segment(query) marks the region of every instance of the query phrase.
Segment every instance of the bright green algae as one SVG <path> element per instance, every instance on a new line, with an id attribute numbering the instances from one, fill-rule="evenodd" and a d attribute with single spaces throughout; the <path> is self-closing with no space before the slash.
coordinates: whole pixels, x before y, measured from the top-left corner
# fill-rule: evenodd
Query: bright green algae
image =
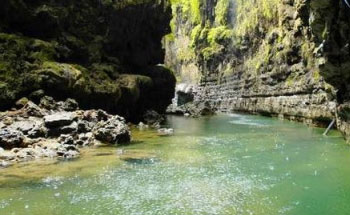
<path id="1" fill-rule="evenodd" d="M 169 117 L 168 126 L 175 128 L 175 135 L 170 137 L 158 137 L 154 131 L 134 132 L 134 144 L 120 148 L 108 147 L 86 150 L 80 159 L 68 162 L 44 161 L 20 164 L 10 168 L 0 170 L 0 214 L 32 215 L 47 214 L 59 215 L 82 214 L 235 214 L 346 214 L 350 212 L 350 149 L 338 132 L 333 131 L 329 137 L 322 136 L 323 129 L 310 128 L 302 124 L 257 116 L 235 115 L 220 115 L 209 118 L 194 119 L 177 117 Z"/>

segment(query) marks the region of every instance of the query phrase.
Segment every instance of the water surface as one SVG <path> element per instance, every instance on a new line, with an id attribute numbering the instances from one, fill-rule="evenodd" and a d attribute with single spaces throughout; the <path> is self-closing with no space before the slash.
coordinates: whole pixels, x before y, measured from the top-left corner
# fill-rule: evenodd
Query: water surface
<path id="1" fill-rule="evenodd" d="M 103 147 L 85 150 L 81 158 L 75 161 L 63 162 L 52 160 L 23 163 L 7 169 L 0 169 L 0 215 L 8 215 L 74 215 L 111 214 L 115 215 L 180 214 L 278 214 L 312 215 L 327 214 L 337 215 L 350 214 L 350 149 L 338 132 L 334 131 L 327 137 L 322 136 L 323 129 L 308 127 L 302 124 L 257 116 L 234 115 L 220 115 L 209 118 L 194 119 L 179 117 L 169 117 L 167 126 L 175 128 L 175 135 L 170 137 L 158 137 L 155 131 L 133 131 L 134 137 L 133 144 L 123 147 Z"/>

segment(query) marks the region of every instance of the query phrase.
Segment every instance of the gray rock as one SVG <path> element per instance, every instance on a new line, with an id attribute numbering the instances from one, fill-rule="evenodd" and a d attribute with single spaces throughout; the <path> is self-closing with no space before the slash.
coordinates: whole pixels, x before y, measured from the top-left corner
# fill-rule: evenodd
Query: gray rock
<path id="1" fill-rule="evenodd" d="M 140 122 L 137 126 L 139 130 L 144 130 L 149 128 L 149 125 L 147 125 L 142 122 Z"/>
<path id="2" fill-rule="evenodd" d="M 40 121 L 42 122 L 37 122 L 32 130 L 28 132 L 28 136 L 29 138 L 33 138 L 46 137 L 48 133 L 48 131 L 46 127 L 44 126 L 44 122 Z"/>
<path id="3" fill-rule="evenodd" d="M 11 161 L 16 159 L 16 153 L 9 151 L 4 151 L 0 153 L 0 160 Z"/>
<path id="4" fill-rule="evenodd" d="M 39 150 L 38 150 L 31 148 L 23 148 L 25 149 L 20 149 L 19 152 L 16 153 L 16 157 L 21 160 L 30 160 L 41 157 L 42 155 Z"/>
<path id="5" fill-rule="evenodd" d="M 73 159 L 79 157 L 80 153 L 78 151 L 72 150 L 68 150 L 70 151 L 65 152 L 63 156 L 65 159 Z"/>
<path id="6" fill-rule="evenodd" d="M 87 146 L 92 144 L 93 140 L 93 134 L 90 132 L 87 133 L 79 134 L 78 139 L 76 142 L 78 145 L 83 146 Z"/>
<path id="7" fill-rule="evenodd" d="M 4 127 L 12 125 L 14 123 L 14 119 L 11 117 L 4 117 L 6 118 L 2 119 L 2 123 L 6 126 Z"/>
<path id="8" fill-rule="evenodd" d="M 31 120 L 24 119 L 22 120 L 16 121 L 9 127 L 12 129 L 20 131 L 24 134 L 26 135 L 27 134 L 36 126 L 36 122 Z"/>
<path id="9" fill-rule="evenodd" d="M 106 111 L 101 110 L 97 110 L 97 120 L 100 121 L 105 121 L 111 118 L 111 114 L 110 116 Z"/>
<path id="10" fill-rule="evenodd" d="M 45 111 L 40 108 L 40 107 L 33 103 L 34 102 L 29 101 L 23 108 L 25 112 L 26 115 L 28 116 L 39 117 L 43 117 L 45 115 Z"/>
<path id="11" fill-rule="evenodd" d="M 48 110 L 53 110 L 57 109 L 57 103 L 53 98 L 48 96 L 43 96 L 45 97 L 41 98 L 39 106 L 42 108 L 44 108 Z"/>
<path id="12" fill-rule="evenodd" d="M 45 91 L 43 90 L 39 90 L 32 92 L 29 96 L 30 99 L 36 103 L 39 103 L 41 99 L 45 96 Z"/>
<path id="13" fill-rule="evenodd" d="M 59 130 L 60 132 L 60 134 L 73 134 L 77 133 L 78 129 L 78 125 L 77 122 L 72 122 L 70 125 L 61 127 Z"/>
<path id="14" fill-rule="evenodd" d="M 59 143 L 61 143 L 63 145 L 74 145 L 75 143 L 74 138 L 70 135 L 61 135 L 59 139 Z"/>
<path id="15" fill-rule="evenodd" d="M 65 145 L 61 145 L 57 150 L 56 155 L 59 157 L 67 159 L 70 159 L 78 157 L 80 155 L 79 150 L 76 146 L 72 145 L 64 144 Z"/>
<path id="16" fill-rule="evenodd" d="M 84 120 L 79 120 L 78 123 L 78 131 L 79 133 L 83 133 L 90 132 L 92 130 L 92 126 L 88 121 Z"/>
<path id="17" fill-rule="evenodd" d="M 12 129 L 4 128 L 6 129 L 0 129 L 0 147 L 7 149 L 16 148 L 14 147 L 19 147 L 22 145 L 24 138 L 24 136 L 22 132 Z"/>
<path id="18" fill-rule="evenodd" d="M 174 134 L 174 129 L 170 128 L 161 128 L 163 129 L 159 129 L 157 130 L 159 135 L 162 136 L 169 136 Z"/>
<path id="19" fill-rule="evenodd" d="M 0 168 L 6 168 L 12 165 L 10 162 L 2 160 L 0 160 Z"/>
<path id="20" fill-rule="evenodd" d="M 24 97 L 20 99 L 15 103 L 15 104 L 17 108 L 21 109 L 22 108 L 29 102 L 28 98 Z"/>
<path id="21" fill-rule="evenodd" d="M 79 107 L 78 103 L 73 99 L 70 99 L 70 98 L 66 100 L 63 104 L 63 110 L 68 111 L 74 111 L 78 109 Z"/>
<path id="22" fill-rule="evenodd" d="M 125 122 L 121 121 L 119 117 L 112 117 L 112 118 L 105 122 L 101 122 L 97 124 L 94 130 L 94 135 L 95 139 L 105 143 L 114 144 L 121 144 L 130 142 L 131 137 L 130 136 L 130 132 L 128 127 Z"/>
<path id="23" fill-rule="evenodd" d="M 45 125 L 49 128 L 53 128 L 57 127 L 70 125 L 72 123 L 76 116 L 76 114 L 71 112 L 61 112 L 46 116 L 44 118 Z"/>
<path id="24" fill-rule="evenodd" d="M 153 110 L 149 110 L 145 112 L 143 116 L 143 119 L 145 123 L 153 127 L 155 127 L 155 125 L 159 125 L 161 123 L 165 120 L 164 117 L 155 111 Z"/>

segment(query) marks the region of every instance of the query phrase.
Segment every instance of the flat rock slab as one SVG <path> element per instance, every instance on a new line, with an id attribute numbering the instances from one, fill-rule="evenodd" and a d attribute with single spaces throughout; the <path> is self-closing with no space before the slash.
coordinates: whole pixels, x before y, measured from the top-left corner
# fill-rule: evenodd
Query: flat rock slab
<path id="1" fill-rule="evenodd" d="M 76 118 L 76 114 L 73 112 L 59 112 L 61 113 L 56 113 L 51 115 L 45 116 L 44 119 L 45 125 L 49 128 L 59 127 L 64 126 L 70 125 L 74 120 Z"/>

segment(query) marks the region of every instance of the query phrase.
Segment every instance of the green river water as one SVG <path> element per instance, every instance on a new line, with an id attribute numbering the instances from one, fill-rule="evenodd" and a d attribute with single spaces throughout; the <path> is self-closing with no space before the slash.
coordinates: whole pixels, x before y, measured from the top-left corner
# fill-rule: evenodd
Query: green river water
<path id="1" fill-rule="evenodd" d="M 338 215 L 350 214 L 350 149 L 338 132 L 334 131 L 327 137 L 322 136 L 323 129 L 307 127 L 303 124 L 258 116 L 232 114 L 196 119 L 169 116 L 167 126 L 175 128 L 175 135 L 168 137 L 158 137 L 155 131 L 133 131 L 134 140 L 132 145 L 120 147 L 102 147 L 84 150 L 80 159 L 67 162 L 51 160 L 22 163 L 6 169 L 0 169 L 0 215 L 98 215 L 111 214 L 115 215 L 200 214 L 248 214 L 271 215 L 275 214 L 316 215 Z"/>

